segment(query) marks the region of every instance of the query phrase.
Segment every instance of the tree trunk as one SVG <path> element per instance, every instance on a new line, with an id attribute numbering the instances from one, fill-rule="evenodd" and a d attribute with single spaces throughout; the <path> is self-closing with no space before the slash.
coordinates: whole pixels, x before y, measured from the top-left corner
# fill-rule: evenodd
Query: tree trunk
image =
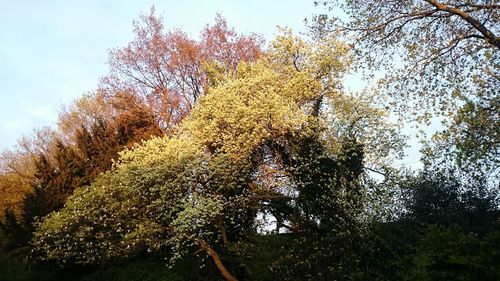
<path id="1" fill-rule="evenodd" d="M 224 278 L 228 281 L 238 281 L 237 278 L 232 275 L 226 268 L 223 264 L 219 256 L 216 251 L 211 248 L 207 243 L 200 239 L 197 239 L 197 241 L 200 245 L 201 250 L 205 251 L 208 255 L 210 255 L 219 271 Z"/>

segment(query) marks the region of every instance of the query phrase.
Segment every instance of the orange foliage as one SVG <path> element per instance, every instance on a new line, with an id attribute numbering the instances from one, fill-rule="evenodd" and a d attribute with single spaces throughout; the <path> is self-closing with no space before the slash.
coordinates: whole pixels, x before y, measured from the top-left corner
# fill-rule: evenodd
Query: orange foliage
<path id="1" fill-rule="evenodd" d="M 111 97 L 123 98 L 123 93 L 140 97 L 151 109 L 160 126 L 168 133 L 172 133 L 175 125 L 186 116 L 204 92 L 207 84 L 207 76 L 202 66 L 205 62 L 209 63 L 214 62 L 225 70 L 234 70 L 240 61 L 251 61 L 257 59 L 260 55 L 263 41 L 260 36 L 253 34 L 246 36 L 240 35 L 233 29 L 228 27 L 226 21 L 218 14 L 213 26 L 206 26 L 201 34 L 201 39 L 197 41 L 189 38 L 187 34 L 177 30 L 165 32 L 161 19 L 156 16 L 152 8 L 150 14 L 141 16 L 139 21 L 134 22 L 135 39 L 124 48 L 115 49 L 110 52 L 109 64 L 111 69 L 110 74 L 101 79 L 100 88 Z"/>

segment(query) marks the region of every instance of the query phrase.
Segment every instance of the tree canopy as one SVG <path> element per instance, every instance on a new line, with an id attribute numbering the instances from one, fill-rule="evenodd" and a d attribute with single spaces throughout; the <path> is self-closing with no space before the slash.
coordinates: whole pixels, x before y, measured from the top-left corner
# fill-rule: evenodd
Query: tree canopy
<path id="1" fill-rule="evenodd" d="M 313 28 L 317 36 L 334 33 L 345 35 L 361 58 L 362 67 L 369 66 L 369 72 L 383 66 L 387 74 L 382 82 L 384 92 L 391 97 L 390 106 L 402 116 L 425 123 L 430 123 L 434 115 L 443 120 L 444 130 L 435 134 L 436 142 L 444 142 L 451 157 L 458 160 L 458 165 L 464 167 L 470 166 L 492 172 L 495 176 L 498 172 L 498 136 L 499 118 L 498 114 L 499 62 L 500 41 L 499 32 L 500 6 L 494 1 L 445 1 L 425 0 L 403 1 L 351 1 L 317 1 L 330 8 L 331 12 L 316 17 L 316 23 Z M 346 13 L 340 16 L 333 13 L 340 11 Z"/>
<path id="2" fill-rule="evenodd" d="M 288 31 L 276 39 L 267 55 L 255 63 L 240 63 L 234 74 L 226 76 L 201 99 L 199 104 L 182 124 L 176 136 L 156 138 L 123 152 L 112 170 L 103 175 L 89 187 L 76 192 L 61 211 L 45 218 L 35 235 L 35 246 L 46 258 L 65 262 L 92 263 L 145 250 L 156 251 L 163 247 L 172 248 L 171 259 L 176 259 L 196 247 L 212 258 L 223 276 L 230 281 L 235 279 L 222 263 L 216 251 L 229 242 L 242 242 L 246 236 L 255 232 L 253 227 L 257 213 L 267 211 L 263 204 L 275 208 L 273 199 L 280 199 L 292 212 L 274 209 L 274 213 L 282 218 L 282 225 L 289 229 L 308 229 L 312 225 L 325 229 L 355 222 L 362 203 L 361 187 L 354 183 L 363 170 L 363 143 L 359 143 L 354 131 L 351 138 L 338 137 L 327 130 L 321 109 L 336 106 L 333 101 L 343 94 L 338 87 L 333 87 L 347 67 L 342 59 L 348 51 L 337 42 L 338 49 L 314 48 Z M 353 118 L 344 111 L 335 116 L 338 123 L 353 125 Z M 372 110 L 370 118 L 386 118 L 382 112 Z M 326 56 L 320 53 L 326 50 L 330 54 L 336 52 L 337 57 Z M 369 104 L 355 104 L 364 107 L 369 108 Z M 347 141 L 352 143 L 352 148 L 346 147 Z"/>

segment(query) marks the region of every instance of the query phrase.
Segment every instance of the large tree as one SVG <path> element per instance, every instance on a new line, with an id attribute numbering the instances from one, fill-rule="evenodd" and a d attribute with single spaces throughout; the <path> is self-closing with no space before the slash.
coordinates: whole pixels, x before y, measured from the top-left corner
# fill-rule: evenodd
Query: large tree
<path id="1" fill-rule="evenodd" d="M 337 32 L 350 37 L 353 48 L 360 54 L 362 66 L 371 66 L 370 71 L 378 69 L 384 64 L 387 75 L 384 80 L 385 92 L 392 97 L 392 105 L 398 111 L 409 118 L 427 122 L 435 114 L 445 118 L 445 131 L 437 135 L 440 141 L 448 143 L 462 162 L 468 165 L 482 161 L 490 167 L 498 166 L 499 133 L 498 94 L 500 72 L 499 63 L 500 39 L 499 35 L 500 5 L 494 0 L 467 1 L 411 0 L 383 1 L 340 0 L 336 1 L 318 1 L 337 13 L 336 16 L 323 15 L 316 17 L 315 31 L 321 36 L 326 33 Z"/>
<path id="2" fill-rule="evenodd" d="M 116 257 L 127 257 L 146 250 L 154 251 L 167 248 L 171 258 L 175 260 L 189 252 L 203 253 L 210 257 L 226 280 L 236 280 L 222 254 L 232 245 L 237 245 L 256 232 L 255 220 L 258 213 L 270 212 L 282 218 L 277 230 L 302 231 L 339 229 L 360 219 L 363 203 L 358 179 L 363 170 L 363 155 L 373 154 L 363 146 L 366 140 L 386 146 L 386 142 L 365 131 L 355 129 L 358 125 L 346 110 L 327 112 L 330 108 L 338 105 L 347 106 L 349 98 L 341 99 L 344 103 L 337 103 L 342 93 L 337 83 L 347 68 L 348 54 L 345 44 L 331 40 L 312 45 L 286 31 L 273 42 L 267 56 L 253 63 L 240 63 L 231 75 L 223 75 L 200 101 L 189 117 L 182 122 L 177 134 L 153 139 L 122 153 L 119 160 L 112 170 L 99 177 L 89 188 L 78 190 L 69 200 L 65 208 L 48 216 L 39 227 L 35 239 L 36 248 L 43 258 L 64 263 L 97 263 Z M 353 127 L 349 138 L 339 138 L 328 130 L 327 117 L 336 121 L 336 128 Z M 387 120 L 384 112 L 360 110 L 377 116 L 364 116 L 360 119 L 378 120 L 379 129 L 392 128 L 390 124 L 382 124 L 381 120 Z M 284 201 L 284 208 L 274 205 L 275 200 Z M 363 105 L 353 101 L 351 108 Z"/>

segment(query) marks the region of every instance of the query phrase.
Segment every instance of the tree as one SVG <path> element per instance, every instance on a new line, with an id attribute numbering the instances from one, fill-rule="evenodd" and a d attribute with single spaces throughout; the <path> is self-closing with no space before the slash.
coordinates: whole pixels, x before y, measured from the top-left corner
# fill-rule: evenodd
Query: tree
<path id="1" fill-rule="evenodd" d="M 445 131 L 439 132 L 436 136 L 451 146 L 450 152 L 456 156 L 464 165 L 475 164 L 478 169 L 495 169 L 498 165 L 498 133 L 494 128 L 498 128 L 498 89 L 500 84 L 498 67 L 500 44 L 499 30 L 500 6 L 494 1 L 487 0 L 475 1 L 451 1 L 423 0 L 401 1 L 319 1 L 333 10 L 339 8 L 346 13 L 346 17 L 330 18 L 326 15 L 317 16 L 315 30 L 317 35 L 333 32 L 338 32 L 353 38 L 352 45 L 361 58 L 362 66 L 369 66 L 371 70 L 379 69 L 380 65 L 386 66 L 387 74 L 383 82 L 387 94 L 392 97 L 391 106 L 404 116 L 421 121 L 429 122 L 432 116 L 444 117 Z M 481 140 L 477 146 L 471 147 L 470 143 L 472 138 Z"/>
<path id="2" fill-rule="evenodd" d="M 25 194 L 31 191 L 32 184 L 32 179 L 27 179 L 20 176 L 16 174 L 9 173 L 0 175 L 0 214 L 0 218 L 2 218 L 7 210 L 10 210 L 18 219 L 22 211 L 21 203 Z"/>
<path id="3" fill-rule="evenodd" d="M 97 91 L 82 95 L 74 100 L 68 105 L 62 107 L 59 113 L 57 125 L 58 131 L 58 137 L 63 140 L 63 143 L 75 145 L 78 131 L 83 128 L 90 130 L 93 125 L 100 120 L 110 125 L 114 122 L 113 121 L 121 112 L 120 108 L 111 103 L 102 92 Z M 133 99 L 128 101 L 129 108 L 133 108 L 136 104 Z"/>
<path id="4" fill-rule="evenodd" d="M 499 167 L 500 160 L 499 156 L 500 124 L 500 96 L 495 96 L 488 102 L 480 102 L 464 101 L 464 105 L 460 108 L 450 121 L 446 129 L 438 132 L 434 135 L 432 140 L 427 144 L 424 150 L 426 157 L 432 157 L 436 159 L 435 162 L 439 161 L 453 165 L 471 175 L 475 175 L 480 178 L 485 175 L 489 175 L 490 181 L 495 182 L 500 172 Z"/>
<path id="5" fill-rule="evenodd" d="M 237 33 L 233 28 L 228 27 L 226 20 L 222 17 L 221 13 L 216 15 L 215 22 L 212 26 L 208 25 L 201 31 L 201 39 L 198 44 L 200 49 L 202 64 L 203 62 L 212 63 L 216 63 L 228 70 L 235 70 L 240 62 L 249 62 L 254 61 L 263 55 L 261 48 L 264 40 L 257 34 L 242 35 Z"/>
<path id="6" fill-rule="evenodd" d="M 500 232 L 491 232 L 485 236 L 479 236 L 463 231 L 456 227 L 445 227 L 433 225 L 423 230 L 418 244 L 415 248 L 416 253 L 412 257 L 413 266 L 405 272 L 402 272 L 402 276 L 408 276 L 408 280 L 441 280 L 445 279 L 450 280 L 497 280 L 500 276 L 499 271 L 500 267 L 496 261 L 499 257 L 498 252 L 498 242 L 500 238 Z"/>
<path id="7" fill-rule="evenodd" d="M 246 36 L 240 35 L 227 26 L 226 22 L 221 16 L 217 17 L 214 26 L 208 26 L 202 31 L 201 38 L 199 42 L 189 38 L 186 33 L 176 30 L 165 33 L 162 21 L 155 14 L 153 7 L 150 14 L 141 16 L 140 21 L 134 22 L 135 39 L 125 48 L 112 50 L 110 54 L 109 62 L 111 69 L 110 74 L 102 79 L 100 86 L 103 91 L 119 100 L 134 94 L 147 104 L 151 109 L 163 129 L 170 135 L 173 131 L 173 127 L 183 119 L 204 93 L 207 80 L 204 64 L 214 64 L 229 71 L 234 69 L 240 61 L 252 61 L 258 58 L 261 53 L 262 38 L 254 34 Z"/>
<path id="8" fill-rule="evenodd" d="M 50 163 L 54 161 L 52 154 L 54 150 L 54 141 L 56 133 L 51 129 L 46 127 L 34 131 L 32 136 L 25 136 L 19 139 L 17 146 L 13 149 L 6 149 L 0 153 L 0 194 L 2 199 L 0 201 L 0 218 L 3 216 L 5 211 L 9 210 L 15 214 L 18 220 L 22 212 L 22 202 L 24 197 L 27 193 L 31 192 L 35 179 L 36 162 L 39 155 L 44 155 Z"/>
<path id="9" fill-rule="evenodd" d="M 487 179 L 475 177 L 470 178 L 459 170 L 454 170 L 448 166 L 439 164 L 436 166 L 427 166 L 416 175 L 412 175 L 398 183 L 402 195 L 399 215 L 391 221 L 378 224 L 374 237 L 377 241 L 376 260 L 371 261 L 371 266 L 381 280 L 431 280 L 452 279 L 475 280 L 479 278 L 486 280 L 494 280 L 498 274 L 498 267 L 494 261 L 498 252 L 495 242 L 498 238 L 498 188 L 489 191 Z"/>
<path id="10" fill-rule="evenodd" d="M 456 171 L 432 169 L 429 167 L 419 175 L 402 184 L 405 192 L 409 193 L 405 201 L 405 209 L 407 212 L 404 216 L 415 224 L 420 225 L 426 225 L 435 224 L 448 227 L 453 226 L 459 226 L 463 229 L 469 232 L 482 233 L 488 232 L 494 224 L 498 202 L 498 191 L 494 190 L 488 190 L 486 179 L 476 180 L 462 181 Z"/>
<path id="11" fill-rule="evenodd" d="M 150 247 L 162 245 L 170 241 L 170 245 L 177 246 L 177 252 L 184 253 L 189 247 L 189 243 L 193 243 L 212 256 L 217 264 L 221 265 L 220 260 L 212 245 L 221 235 L 219 230 L 214 234 L 210 234 L 214 226 L 219 225 L 222 230 L 226 228 L 221 224 L 226 216 L 222 216 L 222 203 L 230 204 L 229 197 L 232 193 L 236 197 L 240 191 L 234 190 L 239 182 L 245 180 L 239 177 L 244 169 L 238 168 L 239 172 L 232 170 L 225 172 L 235 160 L 222 155 L 220 160 L 215 156 L 213 161 L 209 154 L 205 156 L 199 144 L 182 138 L 170 139 L 154 139 L 128 153 L 122 155 L 121 162 L 114 173 L 104 177 L 84 193 L 94 200 L 99 195 L 100 207 L 93 204 L 80 206 L 81 202 L 92 203 L 86 200 L 85 195 L 75 194 L 75 198 L 84 198 L 75 202 L 70 201 L 62 215 L 73 212 L 84 212 L 89 208 L 98 208 L 108 216 L 96 218 L 90 213 L 87 218 L 98 223 L 107 217 L 116 219 L 120 217 L 121 211 L 115 214 L 113 209 L 105 208 L 114 206 L 116 197 L 129 198 L 131 206 L 127 205 L 127 225 L 131 224 L 133 235 L 120 236 L 119 232 L 114 239 L 106 228 L 102 226 L 95 230 L 104 234 L 92 237 L 104 237 L 102 243 L 107 243 L 109 247 L 94 244 L 84 245 L 83 251 L 69 254 L 76 257 L 76 261 L 89 262 L 101 256 L 85 250 L 96 246 L 108 256 L 115 255 L 113 246 L 115 240 L 132 239 L 131 243 L 137 241 L 151 241 Z M 130 190 L 121 188 L 124 178 L 129 178 L 127 186 L 131 184 L 136 188 Z M 58 257 L 59 252 L 47 251 L 49 257 Z M 168 240 L 161 236 L 155 237 L 155 232 L 167 234 Z M 47 219 L 47 230 L 51 220 L 64 221 L 64 217 L 56 219 Z M 139 222 L 129 219 L 131 214 L 138 217 Z M 139 207 L 145 204 L 150 208 L 149 212 Z M 142 196 L 134 194 L 128 194 L 133 191 L 142 192 Z M 225 208 L 227 212 L 234 212 L 233 208 Z M 144 203 L 136 201 L 142 198 L 146 199 Z M 69 224 L 75 218 L 67 217 Z M 139 230 L 138 225 L 143 225 L 145 229 Z M 117 194 L 108 199 L 108 194 Z M 221 272 L 227 273 L 222 265 Z M 137 247 L 131 247 L 131 251 L 137 250 Z M 108 225 L 116 225 L 117 220 Z M 240 108 L 246 108 L 241 103 Z M 78 207 L 73 209 L 74 203 Z M 140 210 L 136 214 L 133 210 Z M 200 116 L 199 121 L 204 121 Z M 202 141 L 200 136 L 198 143 Z M 248 154 L 243 158 L 249 158 Z M 159 202 L 155 198 L 160 198 Z"/>
<path id="12" fill-rule="evenodd" d="M 94 123 L 86 124 L 90 120 L 82 121 L 80 129 L 74 129 L 75 136 L 68 145 L 57 139 L 51 139 L 48 145 L 53 147 L 49 154 L 39 153 L 33 164 L 34 172 L 30 171 L 27 175 L 12 171 L 1 176 L 0 180 L 3 196 L 1 201 L 5 211 L 10 211 L 4 215 L 16 214 L 18 227 L 24 230 L 23 239 L 18 235 L 7 234 L 19 241 L 13 244 L 22 245 L 27 243 L 33 229 L 32 223 L 53 211 L 59 210 L 64 204 L 68 196 L 72 194 L 75 189 L 88 185 L 100 174 L 111 168 L 114 159 L 118 158 L 118 152 L 138 142 L 148 139 L 153 135 L 162 133 L 148 112 L 137 109 L 115 115 L 116 120 L 109 124 L 97 116 L 93 116 Z M 75 112 L 70 116 L 77 117 L 89 117 L 86 112 Z M 10 166 L 14 167 L 23 167 L 17 162 L 11 161 Z M 16 168 L 20 172 L 22 168 Z"/>
<path id="13" fill-rule="evenodd" d="M 91 262 L 100 257 L 119 255 L 123 250 L 125 242 L 133 253 L 142 245 L 156 249 L 163 244 L 173 248 L 173 259 L 195 246 L 212 257 L 222 274 L 229 280 L 234 280 L 223 265 L 216 249 L 228 239 L 239 236 L 241 220 L 234 220 L 242 215 L 243 204 L 253 188 L 249 181 L 253 151 L 266 139 L 274 135 L 279 135 L 298 126 L 304 119 L 296 105 L 288 103 L 278 92 L 266 91 L 270 87 L 279 90 L 274 84 L 284 82 L 269 70 L 262 72 L 266 68 L 262 65 L 253 69 L 242 69 L 241 78 L 219 89 L 203 101 L 207 106 L 201 106 L 186 125 L 184 133 L 191 137 L 154 139 L 122 155 L 120 162 L 115 171 L 94 184 L 91 188 L 76 194 L 62 213 L 52 215 L 44 222 L 38 234 L 38 243 L 50 258 L 66 259 L 73 258 L 77 262 Z M 77 231 L 76 237 L 81 237 L 85 240 L 101 237 L 97 242 L 102 244 L 68 241 L 59 228 L 60 222 L 68 226 L 63 232 Z M 57 250 L 59 243 L 75 244 L 77 251 Z M 113 233 L 106 227 L 124 224 L 124 232 Z M 216 108 L 223 104 L 231 105 L 233 108 Z M 101 210 L 96 218 L 93 212 L 96 208 Z M 247 120 L 242 123 L 239 117 L 247 116 Z M 124 205 L 122 200 L 116 201 L 118 197 L 128 201 Z M 206 113 L 212 115 L 211 119 L 204 118 Z M 128 219 L 126 223 L 118 218 Z M 87 227 L 80 228 L 80 223 Z"/>
<path id="14" fill-rule="evenodd" d="M 339 7 L 347 14 L 347 22 L 334 18 L 329 21 L 326 15 L 318 16 L 316 30 L 320 34 L 326 32 L 348 32 L 354 35 L 353 47 L 370 63 L 391 62 L 395 54 L 400 54 L 402 66 L 392 65 L 397 70 L 390 73 L 394 75 L 391 82 L 395 83 L 394 93 L 399 99 L 412 97 L 416 107 L 423 103 L 430 105 L 435 109 L 441 110 L 447 100 L 458 95 L 481 97 L 481 89 L 488 89 L 498 84 L 498 80 L 487 81 L 487 77 L 495 78 L 498 69 L 496 62 L 500 46 L 497 28 L 498 24 L 500 7 L 493 2 L 487 0 L 474 3 L 467 1 L 449 1 L 445 3 L 433 0 L 413 0 L 410 1 L 327 1 L 323 3 L 333 9 Z M 426 101 L 418 98 L 419 93 L 425 94 Z M 478 80 L 488 83 L 481 86 Z"/>
<path id="15" fill-rule="evenodd" d="M 334 95 L 340 95 L 333 86 L 347 67 L 341 62 L 346 50 L 340 42 L 336 42 L 338 49 L 309 46 L 306 42 L 286 32 L 273 43 L 267 56 L 253 63 L 241 62 L 231 75 L 227 75 L 201 99 L 188 118 L 184 120 L 175 135 L 154 138 L 123 152 L 112 170 L 99 176 L 88 188 L 77 190 L 60 212 L 50 214 L 39 226 L 34 239 L 35 247 L 42 258 L 63 263 L 95 264 L 116 257 L 126 257 L 141 252 L 166 250 L 172 262 L 190 252 L 203 253 L 210 257 L 223 277 L 230 281 L 236 279 L 223 254 L 232 245 L 239 245 L 256 232 L 255 221 L 258 213 L 264 211 L 276 200 L 286 200 L 288 207 L 297 209 L 291 214 L 297 217 L 283 215 L 283 224 L 298 222 L 299 229 L 308 224 L 315 224 L 326 231 L 332 227 L 341 228 L 332 217 L 336 214 L 349 223 L 355 220 L 362 204 L 356 195 L 360 194 L 355 183 L 363 170 L 362 162 L 364 147 L 353 139 L 342 145 L 333 146 L 335 135 L 327 132 L 322 113 Z M 337 123 L 353 123 L 345 115 L 338 114 Z M 343 208 L 351 204 L 355 210 L 347 215 L 342 215 Z M 314 179 L 306 176 L 308 167 L 314 167 Z M 323 52 L 338 53 L 338 59 L 325 56 Z M 327 205 L 326 212 L 321 211 Z"/>

